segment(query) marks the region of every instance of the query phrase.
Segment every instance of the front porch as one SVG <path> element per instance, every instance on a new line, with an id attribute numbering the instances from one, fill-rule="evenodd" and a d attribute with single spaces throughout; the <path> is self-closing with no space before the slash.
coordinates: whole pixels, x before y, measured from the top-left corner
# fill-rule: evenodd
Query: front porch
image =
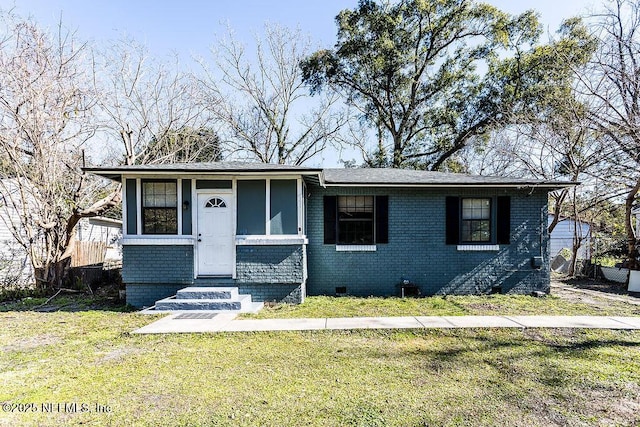
<path id="1" fill-rule="evenodd" d="M 123 281 L 126 285 L 126 302 L 135 307 L 153 307 L 157 302 L 178 294 L 183 288 L 237 288 L 238 295 L 251 295 L 253 302 L 275 302 L 302 303 L 306 294 L 306 242 L 296 244 L 274 245 L 237 245 L 235 249 L 235 277 L 196 277 L 194 273 L 194 246 L 186 244 L 180 245 L 153 245 L 127 244 L 123 245 L 123 257 L 125 268 L 123 268 Z"/>

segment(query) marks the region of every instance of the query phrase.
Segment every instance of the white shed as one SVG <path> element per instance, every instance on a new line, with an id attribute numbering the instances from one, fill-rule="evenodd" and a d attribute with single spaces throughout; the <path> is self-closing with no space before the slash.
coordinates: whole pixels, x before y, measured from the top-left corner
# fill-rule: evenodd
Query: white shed
<path id="1" fill-rule="evenodd" d="M 581 245 L 578 254 L 578 259 L 590 259 L 591 255 L 591 228 L 588 223 L 581 221 L 577 221 L 570 218 L 561 218 L 560 220 L 550 235 L 550 257 L 552 259 L 565 248 L 571 250 L 573 246 L 574 237 L 580 239 Z M 548 218 L 548 225 L 552 222 L 554 215 L 549 213 Z"/>

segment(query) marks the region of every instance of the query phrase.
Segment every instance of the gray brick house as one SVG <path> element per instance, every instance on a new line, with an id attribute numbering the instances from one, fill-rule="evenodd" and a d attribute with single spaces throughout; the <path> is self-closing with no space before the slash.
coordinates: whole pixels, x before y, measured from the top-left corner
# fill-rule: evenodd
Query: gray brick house
<path id="1" fill-rule="evenodd" d="M 113 168 L 86 168 L 90 172 L 123 183 L 123 278 L 127 291 L 127 302 L 135 306 L 149 306 L 185 287 L 237 287 L 241 294 L 251 294 L 254 300 L 300 302 L 308 295 L 395 295 L 410 290 L 426 294 L 526 293 L 549 290 L 548 235 L 546 229 L 548 192 L 572 183 L 392 169 L 323 169 L 281 165 L 225 162 L 215 163 L 126 166 Z"/>

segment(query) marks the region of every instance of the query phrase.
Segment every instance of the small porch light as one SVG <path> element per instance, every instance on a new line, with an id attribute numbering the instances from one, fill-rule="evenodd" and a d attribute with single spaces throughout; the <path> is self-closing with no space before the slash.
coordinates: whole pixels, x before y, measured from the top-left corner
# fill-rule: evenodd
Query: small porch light
<path id="1" fill-rule="evenodd" d="M 188 200 L 184 200 L 182 204 L 183 210 L 185 210 L 185 211 L 189 209 L 189 206 L 190 204 Z"/>

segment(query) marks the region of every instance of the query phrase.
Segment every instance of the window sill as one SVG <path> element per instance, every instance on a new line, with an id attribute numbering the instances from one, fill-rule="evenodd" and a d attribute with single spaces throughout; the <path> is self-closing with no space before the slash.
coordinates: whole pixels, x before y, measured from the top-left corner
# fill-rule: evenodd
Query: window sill
<path id="1" fill-rule="evenodd" d="M 177 235 L 173 236 L 161 235 L 163 236 L 127 236 L 123 237 L 122 241 L 122 245 L 190 245 L 194 245 L 194 238 L 190 236 L 181 236 Z"/>
<path id="2" fill-rule="evenodd" d="M 463 245 L 457 245 L 457 250 L 460 251 L 485 251 L 483 252 L 492 251 L 499 251 L 499 245 L 485 244 L 479 244 L 481 245 L 473 244 L 465 244 Z"/>
<path id="3" fill-rule="evenodd" d="M 377 246 L 375 245 L 336 245 L 335 248 L 336 252 L 376 252 L 377 250 Z"/>
<path id="4" fill-rule="evenodd" d="M 252 245 L 304 245 L 308 244 L 308 240 L 306 236 L 288 235 L 265 235 L 261 236 L 236 236 L 235 242 L 237 246 Z"/>

